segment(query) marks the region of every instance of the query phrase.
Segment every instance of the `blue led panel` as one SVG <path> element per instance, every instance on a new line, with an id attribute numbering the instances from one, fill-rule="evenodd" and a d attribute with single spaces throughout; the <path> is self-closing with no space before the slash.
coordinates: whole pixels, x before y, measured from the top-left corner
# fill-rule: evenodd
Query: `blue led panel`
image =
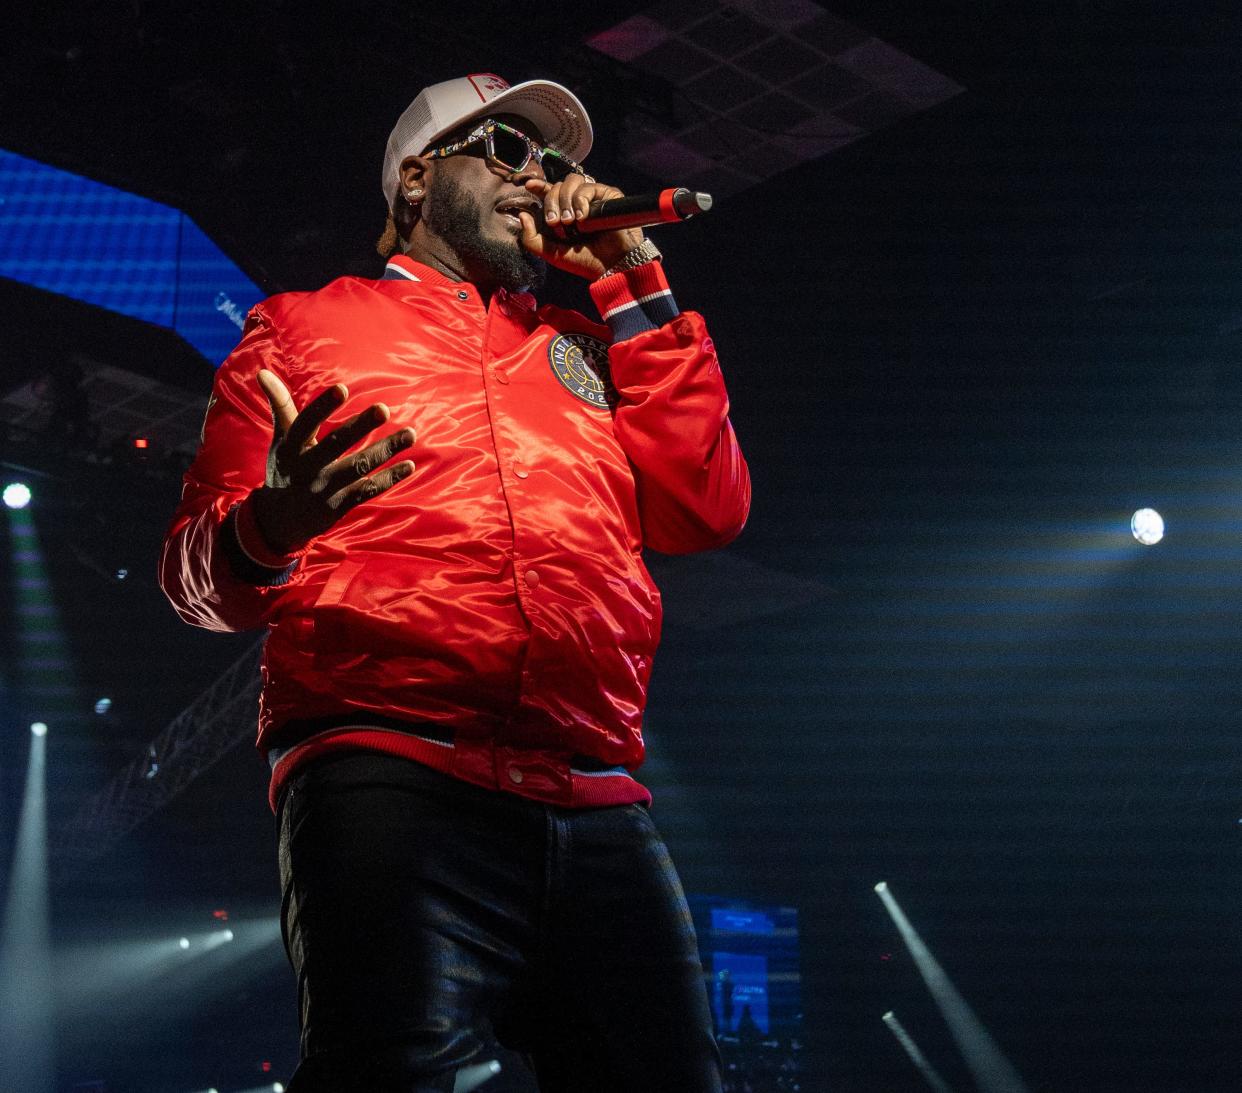
<path id="1" fill-rule="evenodd" d="M 775 924 L 771 916 L 761 911 L 733 906 L 723 907 L 711 907 L 710 912 L 711 928 L 716 931 L 726 931 L 765 936 L 775 935 Z"/>
<path id="2" fill-rule="evenodd" d="M 693 895 L 688 898 L 697 934 L 706 990 L 724 1069 L 725 1093 L 784 1093 L 802 1088 L 803 1021 L 797 912 L 795 908 L 755 904 L 725 898 Z"/>
<path id="3" fill-rule="evenodd" d="M 265 295 L 182 211 L 0 149 L 0 276 L 89 303 L 174 330 L 217 366 L 237 343 L 246 312 Z"/>
<path id="4" fill-rule="evenodd" d="M 178 260 L 177 296 L 175 304 L 173 328 L 215 364 L 220 364 L 238 342 L 247 311 L 265 295 L 189 218 L 182 214 Z"/>

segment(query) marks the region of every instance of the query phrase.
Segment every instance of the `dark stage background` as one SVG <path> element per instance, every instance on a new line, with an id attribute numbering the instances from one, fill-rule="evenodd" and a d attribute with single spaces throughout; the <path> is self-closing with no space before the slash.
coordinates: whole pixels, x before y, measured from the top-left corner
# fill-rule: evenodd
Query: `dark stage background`
<path id="1" fill-rule="evenodd" d="M 828 10 L 957 82 L 963 93 L 720 202 L 708 218 L 657 235 L 680 305 L 706 314 L 731 389 L 733 421 L 753 471 L 755 500 L 748 529 L 724 553 L 649 562 L 666 595 L 667 625 L 647 719 L 654 812 L 690 892 L 798 909 L 807 1091 L 909 1093 L 930 1087 L 880 1020 L 891 1009 L 952 1089 L 976 1086 L 873 885 L 886 880 L 923 939 L 1030 1089 L 1052 1093 L 1205 1093 L 1239 1089 L 1239 719 L 1242 588 L 1242 17 L 1231 3 L 831 1 Z M 589 5 L 165 5 L 67 2 L 7 18 L 0 67 L 0 146 L 185 209 L 266 292 L 316 287 L 343 273 L 376 276 L 381 144 L 393 120 L 422 85 L 475 70 L 560 80 L 579 90 L 597 125 L 593 171 L 634 190 L 651 184 L 623 161 L 615 136 L 634 103 L 581 42 L 641 9 L 607 0 Z M 297 1054 L 294 986 L 269 928 L 278 903 L 264 764 L 242 745 L 97 860 L 58 868 L 51 893 L 52 939 L 78 992 L 57 1026 L 58 1089 L 98 1079 L 111 1091 L 234 1090 L 289 1076 Z M 255 640 L 195 631 L 177 621 L 153 583 L 159 541 L 180 486 L 163 467 L 75 464 L 49 440 L 3 457 L 39 472 L 32 512 L 83 700 L 48 735 L 49 824 L 60 825 Z M 3 280 L 2 388 L 12 391 L 74 352 L 179 386 L 188 405 L 205 406 L 212 369 L 172 335 Z M 7 579 L 0 866 L 12 859 L 33 718 L 15 669 L 19 638 Z M 143 946 L 218 929 L 217 909 L 255 944 L 158 976 L 143 967 Z M 1166 541 L 1144 549 L 1129 534 L 1130 513 L 1150 504 L 1169 522 Z M 88 207 L 64 220 L 86 263 L 96 242 Z M 580 301 L 579 288 L 556 283 L 552 298 Z"/>

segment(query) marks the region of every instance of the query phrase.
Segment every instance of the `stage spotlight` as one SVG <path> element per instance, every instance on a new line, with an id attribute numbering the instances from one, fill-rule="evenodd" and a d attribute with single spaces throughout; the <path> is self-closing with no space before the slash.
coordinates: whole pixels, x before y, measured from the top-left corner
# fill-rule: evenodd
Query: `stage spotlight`
<path id="1" fill-rule="evenodd" d="M 454 1087 L 454 1093 L 470 1093 L 488 1082 L 500 1072 L 502 1068 L 500 1063 L 496 1059 L 487 1062 L 465 1067 L 457 1072 Z"/>
<path id="2" fill-rule="evenodd" d="M 102 716 L 107 714 L 110 710 L 112 705 L 112 700 L 107 697 L 101 697 L 94 705 L 94 712 L 98 715 Z"/>
<path id="3" fill-rule="evenodd" d="M 1165 526 L 1161 515 L 1152 508 L 1143 508 L 1134 513 L 1131 520 L 1131 530 L 1136 540 L 1144 545 L 1150 546 L 1160 542 L 1164 536 Z"/>
<path id="4" fill-rule="evenodd" d="M 32 495 L 28 486 L 20 481 L 6 485 L 3 491 L 3 500 L 6 506 L 15 510 L 25 508 L 30 502 Z"/>
<path id="5" fill-rule="evenodd" d="M 285 1088 L 282 1083 L 275 1082 L 272 1087 L 273 1093 L 284 1093 Z"/>
<path id="6" fill-rule="evenodd" d="M 889 1029 L 928 1083 L 936 1093 L 952 1093 L 951 1088 L 928 1061 L 921 1050 L 909 1035 L 893 1012 L 889 1011 L 882 1015 L 882 1020 Z"/>
<path id="7" fill-rule="evenodd" d="M 212 951 L 220 947 L 233 941 L 234 937 L 233 931 L 229 929 L 214 931 L 204 937 L 203 946 L 206 951 Z"/>
<path id="8" fill-rule="evenodd" d="M 945 1021 L 975 1080 L 975 1086 L 980 1093 L 1029 1093 L 1028 1088 L 987 1030 L 954 985 L 908 919 L 884 881 L 874 886 L 903 939 L 922 977 Z M 896 1035 L 896 1018 L 885 1022 Z"/>
<path id="9" fill-rule="evenodd" d="M 178 943 L 180 949 L 184 950 L 188 950 L 190 946 L 190 940 L 186 937 L 181 937 Z"/>
<path id="10" fill-rule="evenodd" d="M 54 1093 L 53 973 L 50 936 L 46 785 L 46 724 L 38 722 L 31 726 L 34 737 L 28 750 L 27 771 L 16 828 L 6 881 L 0 888 L 3 903 L 0 912 L 0 1089 L 36 1093 Z"/>
<path id="11" fill-rule="evenodd" d="M 118 581 L 123 581 L 127 579 L 129 575 L 128 569 L 123 567 L 116 570 L 115 576 Z"/>

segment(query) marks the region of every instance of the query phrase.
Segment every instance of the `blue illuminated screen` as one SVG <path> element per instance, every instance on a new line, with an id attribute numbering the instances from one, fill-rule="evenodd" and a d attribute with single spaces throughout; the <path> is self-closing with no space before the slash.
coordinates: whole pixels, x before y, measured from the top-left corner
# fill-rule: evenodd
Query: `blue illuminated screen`
<path id="1" fill-rule="evenodd" d="M 219 365 L 237 343 L 247 311 L 265 295 L 186 214 L 177 209 L 0 149 L 0 276 L 104 308 L 175 331 L 213 363 Z"/>
<path id="2" fill-rule="evenodd" d="M 786 1093 L 801 1088 L 803 1041 L 798 919 L 795 908 L 717 897 L 691 895 L 689 901 L 698 939 L 706 992 L 722 1061 L 724 1093 Z"/>

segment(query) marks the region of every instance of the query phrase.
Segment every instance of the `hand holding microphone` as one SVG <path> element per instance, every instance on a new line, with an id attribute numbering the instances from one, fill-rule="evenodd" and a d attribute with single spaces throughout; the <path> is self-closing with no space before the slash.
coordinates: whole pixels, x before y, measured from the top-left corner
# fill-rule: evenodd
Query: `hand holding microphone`
<path id="1" fill-rule="evenodd" d="M 538 178 L 525 181 L 527 190 L 542 200 L 542 225 L 536 223 L 535 215 L 525 210 L 518 215 L 522 225 L 521 243 L 527 250 L 565 271 L 594 280 L 644 240 L 640 228 L 681 221 L 712 208 L 711 195 L 695 193 L 683 188 L 669 188 L 655 194 L 626 196 L 616 188 L 575 174 L 554 185 Z"/>
<path id="2" fill-rule="evenodd" d="M 712 195 L 692 191 L 683 187 L 665 189 L 656 193 L 609 198 L 592 203 L 585 218 L 569 222 L 569 226 L 561 228 L 569 238 L 627 228 L 641 228 L 681 222 L 712 208 Z"/>

